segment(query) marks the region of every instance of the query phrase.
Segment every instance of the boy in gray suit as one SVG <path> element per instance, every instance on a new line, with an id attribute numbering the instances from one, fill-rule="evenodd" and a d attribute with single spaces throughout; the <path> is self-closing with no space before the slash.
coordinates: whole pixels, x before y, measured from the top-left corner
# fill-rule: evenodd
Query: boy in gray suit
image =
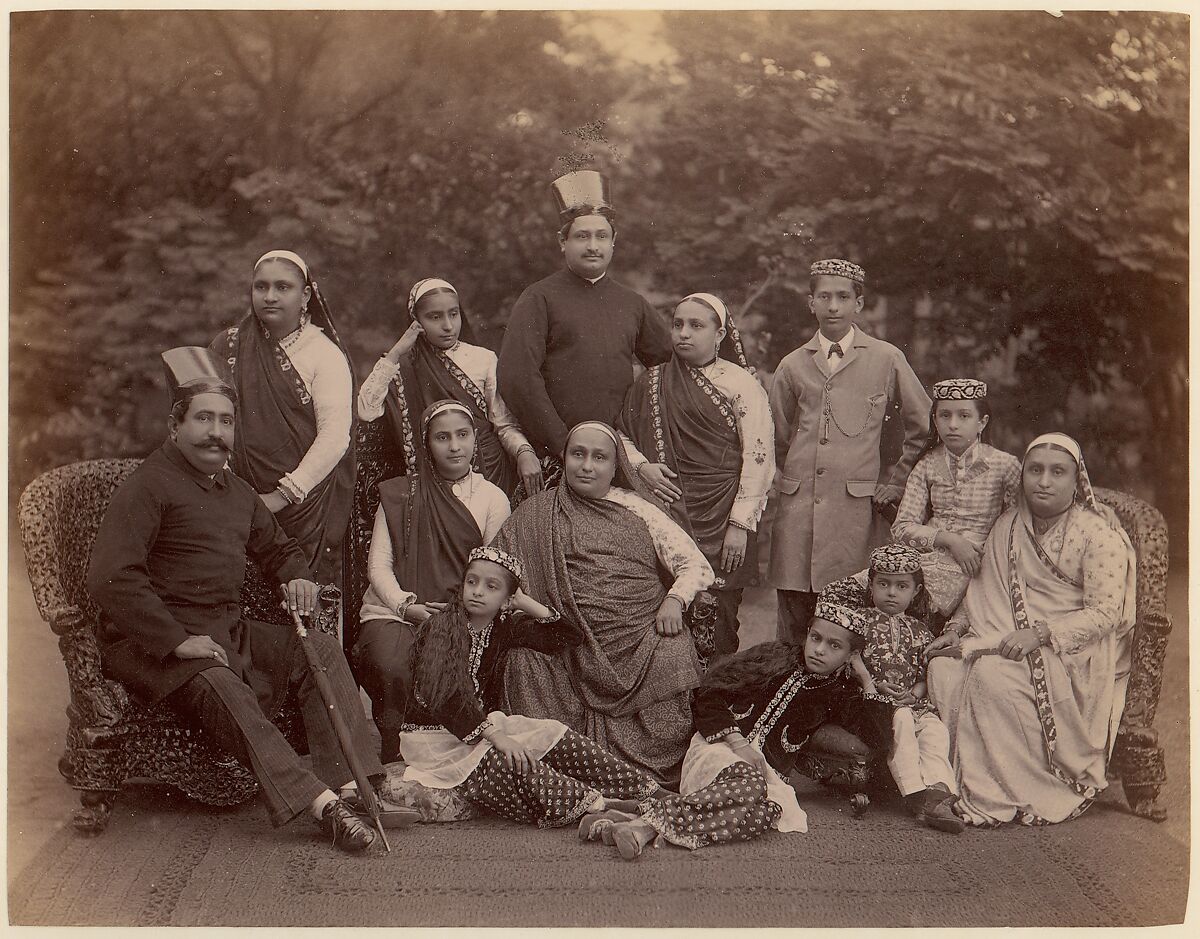
<path id="1" fill-rule="evenodd" d="M 769 580 L 778 590 L 778 637 L 783 641 L 801 643 L 820 588 L 864 568 L 870 550 L 887 540 L 885 527 L 872 526 L 872 509 L 899 502 L 908 475 L 927 436 L 930 399 L 901 351 L 890 343 L 868 336 L 854 324 L 864 305 L 865 271 L 855 263 L 831 258 L 811 265 L 809 306 L 820 328 L 807 343 L 785 356 L 775 373 L 770 392 L 778 468 L 776 483 L 779 496 L 773 528 Z M 893 466 L 881 467 L 880 440 L 884 419 L 895 402 L 903 414 L 904 436 L 902 455 Z"/>

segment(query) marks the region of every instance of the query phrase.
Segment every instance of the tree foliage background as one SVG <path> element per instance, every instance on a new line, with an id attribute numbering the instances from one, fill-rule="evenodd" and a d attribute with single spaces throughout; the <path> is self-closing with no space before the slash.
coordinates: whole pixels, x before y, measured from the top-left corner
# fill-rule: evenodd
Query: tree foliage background
<path id="1" fill-rule="evenodd" d="M 166 407 L 158 352 L 175 344 L 204 343 L 246 311 L 250 265 L 267 247 L 290 247 L 308 258 L 364 373 L 395 337 L 408 285 L 436 273 L 457 284 L 484 343 L 498 347 L 509 308 L 522 288 L 558 266 L 549 181 L 566 167 L 593 166 L 612 175 L 620 216 L 615 273 L 664 306 L 691 290 L 716 291 L 739 310 L 751 358 L 764 376 L 816 326 L 806 308 L 807 265 L 815 256 L 851 256 L 868 268 L 867 329 L 902 346 L 925 383 L 956 375 L 983 376 L 992 388 L 994 443 L 1016 452 L 1037 431 L 1066 428 L 1082 441 L 1094 480 L 1148 497 L 1184 532 L 1187 500 L 1188 22 L 1185 15 L 1009 12 L 1000 13 L 106 12 L 22 12 L 11 17 L 10 479 L 17 488 L 48 467 L 79 458 L 148 452 L 162 436 Z"/>

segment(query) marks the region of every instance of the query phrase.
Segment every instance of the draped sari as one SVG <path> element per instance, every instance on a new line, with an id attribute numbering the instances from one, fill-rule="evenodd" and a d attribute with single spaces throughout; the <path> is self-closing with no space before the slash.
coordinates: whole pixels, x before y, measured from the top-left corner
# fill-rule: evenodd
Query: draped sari
<path id="1" fill-rule="evenodd" d="M 482 544 L 483 536 L 471 512 L 451 491 L 451 482 L 439 477 L 430 465 L 427 471 L 416 476 L 394 478 L 379 482 L 380 503 L 386 518 L 393 548 L 394 570 L 398 582 L 416 595 L 421 602 L 446 600 L 448 594 L 460 587 L 470 551 Z"/>
<path id="2" fill-rule="evenodd" d="M 739 490 L 743 462 L 742 441 L 732 404 L 701 371 L 673 356 L 669 362 L 645 370 L 630 388 L 617 425 L 651 461 L 665 464 L 678 475 L 677 484 L 684 494 L 669 506 L 663 506 L 675 522 L 691 536 L 715 570 L 720 571 L 720 560 L 730 514 Z M 722 575 L 722 589 L 739 589 L 753 582 L 758 570 L 757 539 L 750 533 L 743 564 L 734 572 Z"/>
<path id="3" fill-rule="evenodd" d="M 231 462 L 232 470 L 261 493 L 273 491 L 283 476 L 298 466 L 317 436 L 316 414 L 311 395 L 278 341 L 271 338 L 252 311 L 237 325 L 216 336 L 209 349 L 226 365 L 239 398 L 237 431 Z M 302 502 L 287 505 L 274 515 L 284 531 L 298 542 L 318 582 L 341 585 L 343 543 L 349 520 L 355 476 L 354 432 L 352 428 L 348 447 L 335 468 L 310 490 Z M 353 376 L 353 366 L 322 306 L 312 319 L 342 351 Z"/>
<path id="4" fill-rule="evenodd" d="M 518 507 L 494 540 L 494 545 L 517 556 L 524 566 L 527 591 L 585 628 L 584 642 L 553 657 L 517 649 L 510 654 L 504 677 L 506 711 L 559 720 L 663 780 L 675 774 L 691 733 L 689 691 L 700 682 L 695 649 L 688 630 L 667 638 L 655 632 L 655 616 L 667 593 L 647 526 L 631 511 L 608 500 L 583 498 L 565 484 L 530 497 Z"/>
<path id="5" fill-rule="evenodd" d="M 962 645 L 964 659 L 934 658 L 929 663 L 930 691 L 950 732 L 961 793 L 960 809 L 969 822 L 986 825 L 1015 820 L 1028 825 L 1063 821 L 1081 813 L 1107 784 L 1107 766 L 1124 706 L 1135 603 L 1134 558 L 1128 538 L 1103 514 L 1076 503 L 1041 536 L 1034 534 L 1033 517 L 1022 501 L 999 518 L 985 544 L 981 570 L 969 587 L 957 617 L 970 624 Z M 995 654 L 997 643 L 1015 629 L 1033 628 L 1041 620 L 1052 638 L 1020 662 Z"/>
<path id="6" fill-rule="evenodd" d="M 446 353 L 433 347 L 424 336 L 420 336 L 409 353 L 400 358 L 397 375 L 385 400 L 386 420 L 393 440 L 403 454 L 408 474 L 423 470 L 424 457 L 421 448 L 414 445 L 413 416 L 421 414 L 430 403 L 445 399 L 454 400 L 470 409 L 476 432 L 476 444 L 472 464 L 473 468 L 509 496 L 517 484 L 515 464 L 503 447 L 492 423 L 484 393 Z M 463 313 L 462 340 L 471 334 Z"/>

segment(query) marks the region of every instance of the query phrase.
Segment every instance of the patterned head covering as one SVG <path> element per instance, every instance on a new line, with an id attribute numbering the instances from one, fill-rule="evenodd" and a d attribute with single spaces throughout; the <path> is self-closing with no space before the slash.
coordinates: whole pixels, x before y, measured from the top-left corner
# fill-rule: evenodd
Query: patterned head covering
<path id="1" fill-rule="evenodd" d="M 480 546 L 471 550 L 468 556 L 468 565 L 477 560 L 489 561 L 497 564 L 504 568 L 514 575 L 519 585 L 522 581 L 523 573 L 522 565 L 516 557 L 498 548 L 490 546 Z"/>
<path id="2" fill-rule="evenodd" d="M 457 290 L 448 282 L 442 279 L 434 277 L 420 280 L 413 285 L 408 296 L 407 307 L 409 314 L 412 315 L 416 304 L 424 295 L 436 289 L 448 289 L 457 295 Z"/>
<path id="3" fill-rule="evenodd" d="M 430 403 L 422 415 L 421 421 L 423 434 L 427 434 L 429 425 L 433 418 L 440 414 L 452 411 L 458 411 L 466 415 L 474 425 L 474 418 L 470 409 L 465 405 L 451 399 L 444 399 Z"/>
<path id="4" fill-rule="evenodd" d="M 814 614 L 814 618 L 820 619 L 836 624 L 865 639 L 868 637 L 868 624 L 861 612 L 846 606 L 819 599 Z"/>
<path id="5" fill-rule="evenodd" d="M 872 573 L 893 574 L 909 574 L 919 572 L 921 568 L 921 556 L 913 547 L 898 543 L 890 543 L 877 548 L 870 553 L 869 569 Z"/>
<path id="6" fill-rule="evenodd" d="M 814 262 L 810 267 L 810 277 L 825 275 L 844 277 L 861 286 L 865 284 L 865 270 L 860 266 L 852 262 L 842 259 L 824 259 Z"/>
<path id="7" fill-rule="evenodd" d="M 987 384 L 981 381 L 969 378 L 954 378 L 937 382 L 933 386 L 933 400 L 975 400 L 987 398 Z"/>
<path id="8" fill-rule="evenodd" d="M 1083 458 L 1081 448 L 1077 441 L 1065 434 L 1055 432 L 1037 436 L 1027 447 L 1024 454 L 1025 458 L 1036 446 L 1051 445 L 1067 452 L 1076 462 L 1078 469 L 1076 500 L 1107 519 L 1107 515 L 1101 508 L 1095 496 Z"/>

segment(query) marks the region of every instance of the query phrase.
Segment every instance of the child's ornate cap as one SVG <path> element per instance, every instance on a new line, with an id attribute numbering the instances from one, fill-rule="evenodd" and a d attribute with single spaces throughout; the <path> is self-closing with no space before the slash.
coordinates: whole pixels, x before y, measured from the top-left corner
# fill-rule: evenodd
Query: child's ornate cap
<path id="1" fill-rule="evenodd" d="M 862 267 L 852 262 L 842 259 L 823 259 L 812 263 L 810 270 L 810 276 L 814 277 L 824 275 L 844 277 L 860 285 L 865 285 L 865 272 Z"/>
<path id="2" fill-rule="evenodd" d="M 814 618 L 820 619 L 836 624 L 865 639 L 868 635 L 869 626 L 865 618 L 860 612 L 845 605 L 819 600 L 815 609 Z"/>
<path id="3" fill-rule="evenodd" d="M 985 382 L 970 378 L 954 378 L 937 382 L 933 386 L 933 400 L 975 400 L 987 398 L 987 386 Z"/>
<path id="4" fill-rule="evenodd" d="M 500 549 L 490 546 L 483 546 L 472 549 L 468 557 L 468 564 L 477 560 L 489 561 L 498 564 L 513 574 L 519 584 L 522 580 L 523 572 L 522 565 L 516 557 Z"/>
<path id="5" fill-rule="evenodd" d="M 898 543 L 891 543 L 877 548 L 871 552 L 869 564 L 870 571 L 874 573 L 893 574 L 906 574 L 915 573 L 921 570 L 921 556 L 913 547 Z"/>

